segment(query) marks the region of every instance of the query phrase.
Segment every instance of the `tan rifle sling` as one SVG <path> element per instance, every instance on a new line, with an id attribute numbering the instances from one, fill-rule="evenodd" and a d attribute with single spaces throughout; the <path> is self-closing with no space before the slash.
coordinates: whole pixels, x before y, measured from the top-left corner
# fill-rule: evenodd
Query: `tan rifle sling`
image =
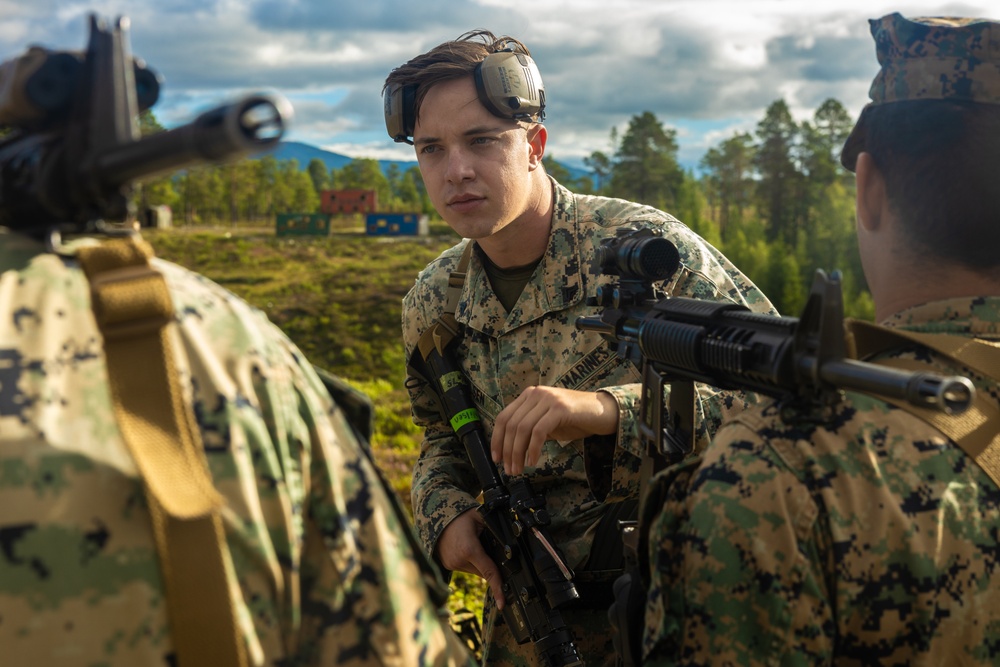
<path id="1" fill-rule="evenodd" d="M 429 350 L 436 349 L 442 354 L 445 348 L 459 333 L 458 324 L 454 316 L 465 283 L 468 266 L 471 260 L 474 242 L 470 239 L 467 243 L 459 262 L 455 269 L 450 273 L 445 306 L 438 318 L 423 332 L 417 343 L 417 348 L 425 359 Z"/>
<path id="2" fill-rule="evenodd" d="M 852 338 L 859 359 L 909 343 L 918 343 L 986 377 L 1000 381 L 1000 345 L 979 339 L 954 335 L 918 333 L 880 326 L 856 320 L 846 321 L 849 344 Z M 905 401 L 878 397 L 920 418 L 941 432 L 958 445 L 1000 486 L 1000 409 L 986 392 L 978 391 L 970 408 L 959 415 L 949 415 L 944 412 L 917 407 Z M 927 364 L 914 359 L 886 359 L 876 363 L 908 370 L 926 370 Z"/>
<path id="3" fill-rule="evenodd" d="M 103 339 L 112 398 L 120 430 L 144 482 L 166 596 L 168 620 L 179 667 L 243 667 L 247 664 L 246 649 L 239 628 L 226 570 L 231 564 L 220 513 L 224 501 L 214 488 L 191 407 L 184 400 L 168 335 L 175 326 L 173 304 L 164 277 L 149 265 L 154 250 L 138 236 L 105 241 L 101 245 L 79 249 L 77 256 L 90 282 L 93 311 Z"/>

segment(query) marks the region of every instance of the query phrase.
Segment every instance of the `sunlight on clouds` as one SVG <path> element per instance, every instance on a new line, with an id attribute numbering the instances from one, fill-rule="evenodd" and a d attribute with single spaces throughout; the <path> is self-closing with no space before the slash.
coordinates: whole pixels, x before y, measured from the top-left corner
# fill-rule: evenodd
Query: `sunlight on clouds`
<path id="1" fill-rule="evenodd" d="M 271 43 L 258 47 L 255 52 L 258 60 L 270 65 L 284 64 L 287 60 L 287 51 L 283 45 Z"/>
<path id="2" fill-rule="evenodd" d="M 546 149 L 546 154 L 562 162 L 581 163 L 584 157 L 589 157 L 594 151 L 600 151 L 610 155 L 613 151 L 609 137 L 609 131 L 599 127 L 589 131 L 582 131 L 568 128 L 552 135 Z"/>
<path id="3" fill-rule="evenodd" d="M 720 48 L 720 54 L 724 61 L 729 64 L 741 69 L 755 69 L 765 66 L 767 62 L 766 46 L 762 43 L 748 43 L 742 40 L 724 41 Z"/>
<path id="4" fill-rule="evenodd" d="M 747 110 L 745 100 L 752 99 L 759 91 L 761 84 L 759 76 L 757 78 L 743 77 L 726 80 L 720 86 L 721 93 L 717 102 L 717 109 L 728 109 L 730 113 Z"/>
<path id="5" fill-rule="evenodd" d="M 290 96 L 289 98 L 295 110 L 296 121 L 300 120 L 308 126 L 308 132 L 318 137 L 326 137 L 339 135 L 363 130 L 365 125 L 358 117 L 334 112 L 332 105 L 316 100 L 305 100 L 300 96 Z M 323 139 L 319 138 L 318 143 L 323 143 Z"/>
<path id="6" fill-rule="evenodd" d="M 793 81 L 789 80 L 776 85 L 777 96 L 785 100 L 793 117 L 796 117 L 795 110 L 798 106 L 798 93 L 801 88 L 801 83 L 797 81 Z"/>
<path id="7" fill-rule="evenodd" d="M 416 164 L 416 158 L 412 147 L 399 144 L 384 144 L 380 141 L 365 144 L 349 143 L 342 143 L 328 144 L 321 146 L 322 149 L 351 157 L 357 157 L 361 158 L 412 161 Z"/>
<path id="8" fill-rule="evenodd" d="M 5 20 L 0 21 L 0 42 L 7 43 L 18 44 L 19 46 L 7 52 L 0 53 L 0 58 L 6 59 L 18 56 L 27 48 L 27 44 L 20 46 L 21 43 L 25 41 L 25 36 L 28 31 L 27 26 L 24 22 Z M 4 5 L 0 2 L 0 15 L 3 15 L 4 9 Z"/>
<path id="9" fill-rule="evenodd" d="M 523 39 L 535 54 L 551 93 L 549 152 L 561 160 L 578 162 L 594 151 L 610 152 L 609 133 L 614 126 L 622 136 L 630 116 L 648 107 L 667 125 L 678 129 L 682 159 L 696 164 L 701 152 L 740 131 L 754 132 L 767 104 L 783 96 L 796 120 L 810 119 L 821 99 L 836 98 L 855 114 L 867 100 L 868 86 L 877 67 L 866 20 L 897 10 L 911 17 L 947 13 L 975 16 L 996 15 L 995 1 L 912 0 L 897 6 L 881 0 L 450 0 L 456 11 L 434 17 L 435 27 L 407 26 L 390 13 L 400 8 L 387 0 L 363 0 L 363 12 L 344 12 L 344 21 L 276 24 L 260 4 L 237 0 L 103 0 L 98 6 L 83 0 L 0 0 L 0 59 L 20 55 L 30 42 L 59 49 L 78 49 L 86 44 L 86 15 L 92 10 L 109 19 L 123 13 L 132 20 L 133 49 L 167 78 L 164 96 L 154 111 L 164 126 L 190 121 L 197 113 L 229 99 L 247 86 L 278 89 L 292 101 L 296 111 L 290 137 L 352 156 L 413 160 L 412 148 L 390 142 L 381 124 L 380 91 L 387 71 L 422 51 L 475 26 L 468 21 L 488 16 L 494 30 Z M 323 17 L 323 12 L 309 13 L 309 3 L 293 0 L 288 16 Z M 611 100 L 595 96 L 612 90 Z M 278 2 L 268 7 L 284 11 Z"/>
<path id="10" fill-rule="evenodd" d="M 757 119 L 745 119 L 730 124 L 725 127 L 708 131 L 698 139 L 700 146 L 706 150 L 723 142 L 738 134 L 745 133 L 753 135 L 756 131 Z"/>
<path id="11" fill-rule="evenodd" d="M 818 105 L 812 105 L 803 101 L 803 90 L 806 86 L 806 82 L 798 81 L 790 81 L 777 87 L 778 93 L 787 103 L 791 116 L 796 122 L 811 121 Z"/>
<path id="12" fill-rule="evenodd" d="M 816 42 L 815 36 L 811 34 L 799 36 L 795 41 L 796 47 L 802 50 L 810 50 L 815 46 Z"/>
<path id="13" fill-rule="evenodd" d="M 328 48 L 321 41 L 306 49 L 302 48 L 300 35 L 283 41 L 271 41 L 253 47 L 250 51 L 256 55 L 257 60 L 271 66 L 304 66 L 327 65 L 333 67 L 359 64 L 369 62 L 372 54 L 364 50 L 358 45 L 350 42 L 337 44 Z"/>

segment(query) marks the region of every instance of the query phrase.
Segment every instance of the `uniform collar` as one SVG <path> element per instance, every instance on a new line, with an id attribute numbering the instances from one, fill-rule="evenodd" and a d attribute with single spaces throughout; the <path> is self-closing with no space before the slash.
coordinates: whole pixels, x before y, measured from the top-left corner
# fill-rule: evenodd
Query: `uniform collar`
<path id="1" fill-rule="evenodd" d="M 940 333 L 991 338 L 1000 337 L 1000 295 L 989 297 L 964 297 L 934 301 L 905 309 L 885 319 L 882 325 L 931 333 Z"/>
<path id="2" fill-rule="evenodd" d="M 532 322 L 548 314 L 570 308 L 585 298 L 583 273 L 587 268 L 580 258 L 579 223 L 574 195 L 549 176 L 553 189 L 553 212 L 550 221 L 549 241 L 543 256 L 513 309 L 507 314 L 493 291 L 482 263 L 477 254 L 473 254 L 456 319 L 467 326 L 495 337 Z"/>

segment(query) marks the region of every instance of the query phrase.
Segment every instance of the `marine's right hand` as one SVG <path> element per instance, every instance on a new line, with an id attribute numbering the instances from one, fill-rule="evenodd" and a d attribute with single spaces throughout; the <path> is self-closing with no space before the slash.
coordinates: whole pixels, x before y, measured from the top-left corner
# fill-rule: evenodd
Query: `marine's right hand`
<path id="1" fill-rule="evenodd" d="M 445 569 L 453 571 L 462 571 L 478 575 L 487 581 L 499 609 L 503 609 L 505 602 L 502 590 L 502 583 L 498 567 L 484 550 L 479 538 L 480 533 L 485 529 L 485 523 L 477 509 L 470 509 L 461 514 L 449 523 L 440 536 L 436 545 L 435 554 L 438 560 Z"/>

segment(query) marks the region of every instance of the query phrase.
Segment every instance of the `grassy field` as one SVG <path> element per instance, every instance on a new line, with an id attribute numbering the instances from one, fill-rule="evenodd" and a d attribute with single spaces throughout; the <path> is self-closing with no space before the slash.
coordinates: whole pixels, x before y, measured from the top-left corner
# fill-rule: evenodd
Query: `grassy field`
<path id="1" fill-rule="evenodd" d="M 336 229 L 327 237 L 291 236 L 276 237 L 272 228 L 234 227 L 143 230 L 143 236 L 153 245 L 158 256 L 204 274 L 265 312 L 303 351 L 312 363 L 337 374 L 368 395 L 375 404 L 375 431 L 372 444 L 377 463 L 409 509 L 411 469 L 419 451 L 420 433 L 410 420 L 408 400 L 403 385 L 405 364 L 401 336 L 401 301 L 422 267 L 460 239 L 445 225 L 432 226 L 427 237 L 368 237 L 360 227 Z M 451 606 L 455 610 L 465 607 L 480 612 L 483 588 L 478 580 L 456 575 Z"/>

